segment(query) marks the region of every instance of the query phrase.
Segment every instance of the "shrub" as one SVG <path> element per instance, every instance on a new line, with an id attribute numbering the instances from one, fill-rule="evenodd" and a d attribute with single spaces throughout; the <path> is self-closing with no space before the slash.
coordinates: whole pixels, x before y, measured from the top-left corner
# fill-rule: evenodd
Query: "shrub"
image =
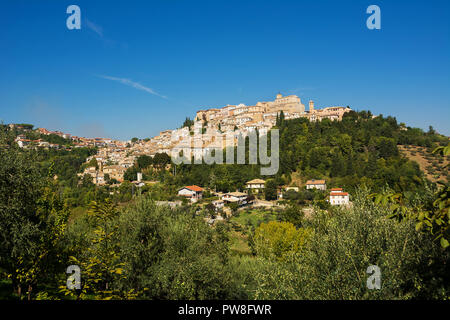
<path id="1" fill-rule="evenodd" d="M 443 298 L 448 296 L 449 288 L 448 252 L 442 252 L 440 247 L 428 235 L 415 231 L 414 222 L 406 220 L 402 222 L 387 218 L 389 210 L 375 206 L 366 200 L 367 193 L 359 192 L 355 197 L 353 209 L 339 209 L 332 215 L 324 211 L 318 211 L 305 225 L 315 230 L 300 254 L 292 255 L 291 259 L 284 264 L 266 263 L 256 275 L 258 284 L 255 298 L 262 299 L 395 299 L 428 298 Z M 366 269 L 372 265 L 377 265 L 381 270 L 381 290 L 368 290 L 366 284 L 367 278 Z"/>
<path id="2" fill-rule="evenodd" d="M 267 223 L 263 223 L 255 230 L 254 241 L 257 254 L 267 259 L 285 260 L 288 255 L 294 253 L 299 253 L 304 245 L 311 231 L 303 228 L 296 229 L 292 223 L 288 222 L 281 222 L 271 221 Z"/>
<path id="3" fill-rule="evenodd" d="M 228 240 L 228 232 L 220 222 L 215 228 L 209 227 L 201 217 L 196 216 L 190 208 L 181 208 L 173 209 L 157 206 L 148 198 L 141 198 L 134 204 L 126 208 L 120 215 L 116 222 L 118 226 L 118 241 L 120 248 L 120 260 L 124 265 L 124 280 L 113 284 L 125 292 L 132 289 L 141 293 L 141 298 L 164 299 L 226 299 L 241 298 L 239 289 L 234 286 L 234 272 L 228 268 L 229 249 Z"/>

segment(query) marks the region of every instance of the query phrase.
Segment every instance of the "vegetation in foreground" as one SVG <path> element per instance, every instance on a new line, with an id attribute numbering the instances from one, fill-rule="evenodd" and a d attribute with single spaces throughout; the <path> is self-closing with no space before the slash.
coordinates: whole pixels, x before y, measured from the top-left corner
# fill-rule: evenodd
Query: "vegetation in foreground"
<path id="1" fill-rule="evenodd" d="M 317 210 L 311 219 L 305 219 L 299 229 L 289 222 L 273 221 L 261 224 L 252 235 L 250 242 L 251 254 L 240 254 L 232 250 L 231 228 L 226 222 L 210 227 L 203 219 L 187 208 L 173 209 L 155 206 L 154 201 L 145 196 L 120 211 L 111 203 L 93 204 L 89 213 L 70 224 L 56 223 L 59 219 L 64 220 L 64 210 L 54 210 L 36 225 L 29 221 L 29 228 L 35 231 L 2 248 L 2 272 L 9 280 L 8 286 L 2 281 L 2 298 L 59 299 L 417 299 L 447 299 L 449 294 L 449 251 L 442 248 L 429 233 L 416 231 L 414 219 L 398 221 L 389 217 L 389 208 L 377 206 L 369 199 L 367 190 L 362 190 L 356 195 L 353 209 L 327 211 Z M 72 264 L 80 265 L 82 272 L 82 290 L 67 290 L 65 269 Z M 382 273 L 382 290 L 368 290 L 366 268 L 371 265 L 379 266 Z M 34 248 L 27 247 L 34 235 Z M 1 224 L 2 234 L 7 226 Z"/>
<path id="2" fill-rule="evenodd" d="M 377 183 L 355 189 L 352 208 L 314 208 L 313 214 L 306 219 L 296 205 L 306 199 L 294 199 L 288 208 L 279 212 L 256 211 L 242 212 L 228 220 L 209 226 L 194 207 L 185 206 L 174 209 L 154 205 L 154 200 L 175 186 L 168 183 L 140 195 L 129 195 L 129 200 L 96 188 L 85 181 L 73 188 L 54 178 L 55 165 L 43 166 L 38 153 L 18 149 L 8 136 L 2 135 L 0 151 L 0 295 L 1 299 L 449 299 L 450 281 L 448 238 L 449 212 L 449 190 L 447 185 L 438 189 L 412 182 L 413 178 L 400 180 L 391 187 L 375 188 Z M 382 285 L 381 290 L 367 290 L 367 270 L 369 265 L 378 265 L 381 271 Z M 81 266 L 81 290 L 68 290 L 66 268 L 74 264 Z M 75 210 L 71 199 L 77 200 L 71 190 L 83 193 L 87 211 Z M 409 186 L 420 193 L 403 192 L 401 188 Z M 448 156 L 448 147 L 438 149 L 442 156 Z M 409 163 L 394 156 L 393 162 Z M 381 165 L 385 159 L 376 160 L 377 169 Z"/>

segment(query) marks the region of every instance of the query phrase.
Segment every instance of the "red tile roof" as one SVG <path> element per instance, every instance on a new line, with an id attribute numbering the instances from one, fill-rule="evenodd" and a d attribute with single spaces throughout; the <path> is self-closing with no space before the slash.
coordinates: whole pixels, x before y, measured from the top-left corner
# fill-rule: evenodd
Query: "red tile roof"
<path id="1" fill-rule="evenodd" d="M 309 180 L 305 183 L 308 185 L 312 185 L 310 184 L 314 185 L 325 184 L 325 180 L 317 180 L 311 179 L 313 180 Z"/>
<path id="2" fill-rule="evenodd" d="M 199 192 L 203 191 L 203 188 L 200 187 L 195 185 L 190 185 L 192 186 L 188 186 L 184 187 L 186 188 L 193 191 Z"/>
<path id="3" fill-rule="evenodd" d="M 332 193 L 331 192 L 330 197 L 335 196 L 348 196 L 348 193 L 346 192 L 338 192 L 340 193 L 335 192 L 337 193 Z"/>

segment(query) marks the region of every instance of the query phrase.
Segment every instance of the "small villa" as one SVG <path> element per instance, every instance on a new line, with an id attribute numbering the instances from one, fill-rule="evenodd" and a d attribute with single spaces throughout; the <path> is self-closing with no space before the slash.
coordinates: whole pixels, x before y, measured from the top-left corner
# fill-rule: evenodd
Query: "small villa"
<path id="1" fill-rule="evenodd" d="M 326 184 L 325 180 L 319 180 L 311 179 L 313 180 L 308 180 L 306 183 L 306 189 L 311 189 L 326 190 Z"/>
<path id="2" fill-rule="evenodd" d="M 246 193 L 238 192 L 232 192 L 230 193 L 225 194 L 222 196 L 222 200 L 227 203 L 239 203 L 237 204 L 245 203 L 248 196 Z"/>
<path id="3" fill-rule="evenodd" d="M 214 200 L 216 201 L 212 201 L 212 203 L 216 211 L 223 209 L 224 205 L 224 201 L 222 200 Z"/>
<path id="4" fill-rule="evenodd" d="M 246 185 L 246 189 L 250 190 L 257 193 L 263 190 L 265 186 L 265 181 L 261 179 L 254 179 L 252 180 L 247 182 Z"/>
<path id="5" fill-rule="evenodd" d="M 204 189 L 200 187 L 195 185 L 190 185 L 192 186 L 186 186 L 178 190 L 178 195 L 181 196 L 188 198 L 193 202 L 195 202 L 202 198 L 203 190 Z"/>
<path id="6" fill-rule="evenodd" d="M 341 188 L 334 188 L 330 190 L 329 200 L 331 205 L 348 205 L 349 203 L 349 195 L 347 192 L 343 192 L 343 189 Z"/>

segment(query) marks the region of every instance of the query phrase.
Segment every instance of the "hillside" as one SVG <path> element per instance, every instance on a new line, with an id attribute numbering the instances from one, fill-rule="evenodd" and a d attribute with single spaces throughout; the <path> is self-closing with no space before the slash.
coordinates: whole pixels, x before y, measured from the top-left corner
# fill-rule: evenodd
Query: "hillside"
<path id="1" fill-rule="evenodd" d="M 433 182 L 441 181 L 445 182 L 449 182 L 449 173 L 446 167 L 449 163 L 449 158 L 444 159 L 435 154 L 433 154 L 431 149 L 420 146 L 408 145 L 399 145 L 398 147 L 400 152 L 410 160 L 415 162 L 419 164 L 421 170 L 424 172 L 427 179 Z"/>

